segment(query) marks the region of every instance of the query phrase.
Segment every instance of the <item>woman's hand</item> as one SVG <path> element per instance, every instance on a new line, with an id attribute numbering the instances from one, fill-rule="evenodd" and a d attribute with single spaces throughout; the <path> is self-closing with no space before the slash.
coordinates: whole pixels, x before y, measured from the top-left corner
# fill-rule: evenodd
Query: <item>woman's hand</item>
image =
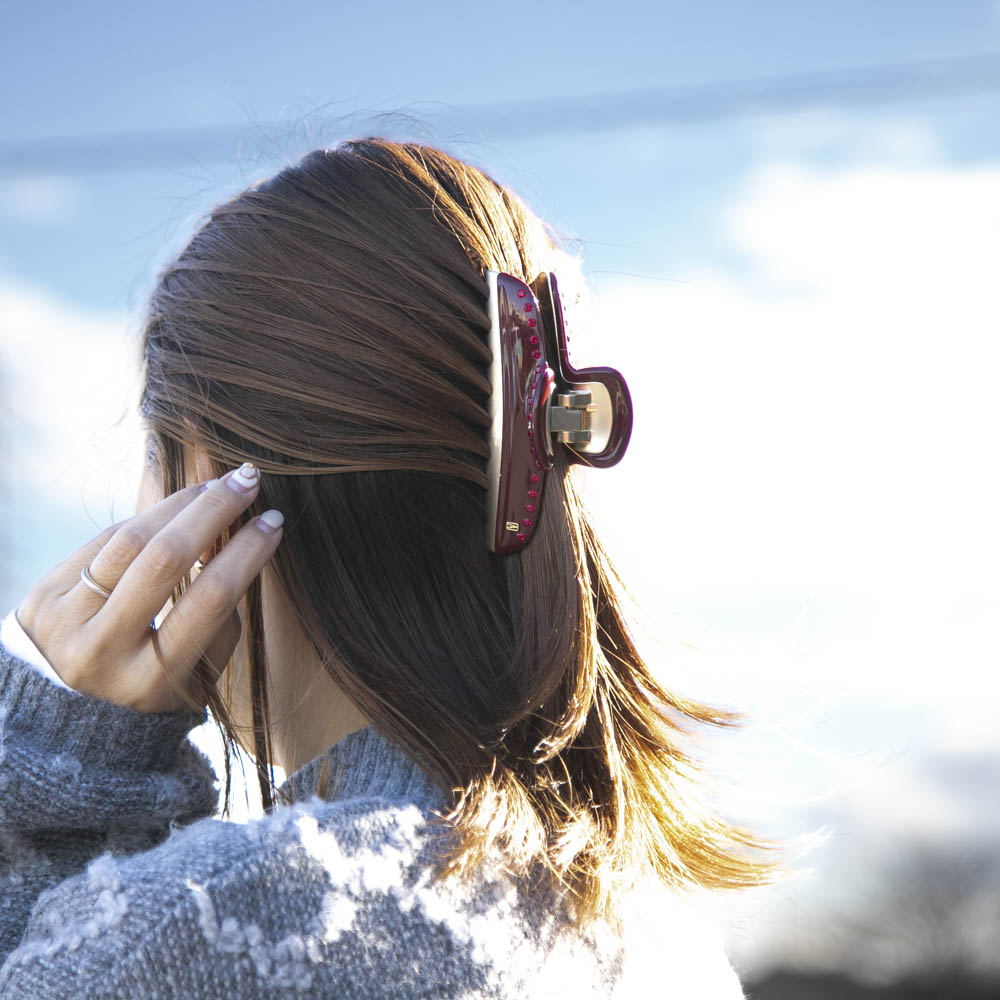
<path id="1" fill-rule="evenodd" d="M 214 668 L 216 680 L 234 650 L 241 630 L 236 605 L 277 547 L 282 536 L 281 514 L 270 511 L 247 522 L 201 571 L 154 631 L 150 623 L 170 598 L 178 582 L 200 556 L 256 497 L 259 485 L 259 470 L 246 464 L 216 481 L 180 490 L 132 518 L 112 525 L 37 582 L 15 610 L 19 623 L 68 687 L 146 713 L 181 711 L 189 708 L 168 681 L 167 671 L 179 688 L 203 705 L 195 670 L 202 657 Z M 107 599 L 87 586 L 80 577 L 84 567 L 99 586 L 111 594 Z"/>

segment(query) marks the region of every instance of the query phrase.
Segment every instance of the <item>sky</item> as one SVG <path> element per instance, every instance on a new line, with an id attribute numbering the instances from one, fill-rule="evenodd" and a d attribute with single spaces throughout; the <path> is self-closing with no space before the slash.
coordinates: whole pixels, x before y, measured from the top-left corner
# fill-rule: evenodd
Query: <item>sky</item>
<path id="1" fill-rule="evenodd" d="M 688 694 L 745 710 L 747 731 L 705 749 L 730 780 L 725 807 L 781 837 L 826 830 L 824 845 L 808 852 L 804 876 L 745 909 L 731 947 L 747 966 L 791 955 L 789 923 L 821 926 L 839 889 L 870 877 L 887 843 L 967 844 L 1000 826 L 991 781 L 1000 776 L 996 622 L 1000 549 L 994 439 L 1000 411 L 995 385 L 995 244 L 1000 215 L 1000 70 L 988 63 L 975 87 L 959 68 L 998 54 L 998 3 L 825 3 L 508 4 L 494 11 L 455 4 L 356 6 L 302 3 L 276 17 L 273 6 L 175 3 L 166 14 L 131 4 L 42 4 L 20 10 L 0 38 L 0 119 L 0 355 L 8 473 L 0 496 L 6 519 L 0 592 L 6 610 L 39 575 L 131 507 L 139 469 L 133 341 L 156 266 L 181 245 L 203 211 L 307 149 L 365 131 L 428 139 L 482 165 L 515 189 L 579 249 L 591 301 L 573 314 L 579 362 L 613 364 L 627 376 L 637 408 L 633 444 L 619 468 L 585 476 L 586 493 L 672 683 Z M 907 99 L 886 97 L 865 67 L 924 66 Z M 734 107 L 763 80 L 775 95 L 758 110 Z M 669 113 L 670 102 L 695 93 L 699 114 Z M 812 106 L 780 108 L 826 80 Z M 846 93 L 849 79 L 865 81 L 869 97 Z M 156 140 L 156 163 L 137 166 Z"/>

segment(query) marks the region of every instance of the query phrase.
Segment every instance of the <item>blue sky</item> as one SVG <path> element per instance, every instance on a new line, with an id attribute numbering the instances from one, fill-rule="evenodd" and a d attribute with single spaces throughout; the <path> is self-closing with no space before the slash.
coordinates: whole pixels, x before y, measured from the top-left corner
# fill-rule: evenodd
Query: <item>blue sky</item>
<path id="1" fill-rule="evenodd" d="M 520 136 L 516 119 L 552 98 L 596 95 L 828 72 L 998 53 L 1000 6 L 994 2 L 851 2 L 825 3 L 506 4 L 502 7 L 298 4 L 286 11 L 262 4 L 25 5 L 0 39 L 0 280 L 0 354 L 7 382 L 8 458 L 5 608 L 53 564 L 129 508 L 138 468 L 132 423 L 115 426 L 133 387 L 127 348 L 155 267 L 211 205 L 305 149 L 362 132 L 418 133 L 490 169 L 582 248 L 594 319 L 573 345 L 626 372 L 638 407 L 632 450 L 618 470 L 586 480 L 591 502 L 684 692 L 748 709 L 752 730 L 727 761 L 742 792 L 730 804 L 781 833 L 824 823 L 839 831 L 815 864 L 817 881 L 782 898 L 796 913 L 823 917 L 818 897 L 858 863 L 858 845 L 903 836 L 961 840 L 1000 824 L 985 798 L 956 791 L 941 773 L 1000 774 L 995 719 L 1000 495 L 995 484 L 995 235 L 1000 224 L 1000 87 L 996 70 L 978 93 L 673 123 L 652 122 L 548 135 L 530 120 Z M 206 159 L 204 143 L 180 141 L 178 156 L 157 169 L 13 171 L 13 150 L 63 136 L 69 163 L 84 137 L 113 133 L 122 149 L 136 148 L 128 133 L 198 127 L 243 129 L 243 144 Z M 499 128 L 496 105 L 515 108 L 514 127 Z M 379 117 L 395 111 L 414 116 L 417 126 Z"/>
<path id="2" fill-rule="evenodd" d="M 1000 22 L 996 3 L 854 2 L 844 3 L 576 4 L 507 4 L 495 9 L 459 4 L 297 4 L 281 11 L 269 4 L 172 4 L 168 10 L 138 4 L 25 4 L 0 36 L 0 85 L 8 96 L 0 111 L 3 141 L 82 136 L 140 130 L 231 125 L 246 126 L 245 162 L 198 162 L 197 153 L 164 171 L 77 175 L 49 185 L 64 207 L 54 220 L 8 213 L 0 230 L 0 268 L 51 284 L 82 305 L 119 308 L 141 299 L 151 262 L 189 214 L 207 206 L 225 186 L 245 183 L 254 176 L 254 158 L 263 152 L 261 170 L 274 166 L 273 152 L 254 127 L 279 125 L 273 135 L 278 150 L 306 148 L 298 134 L 303 116 L 332 125 L 314 137 L 322 143 L 379 124 L 378 113 L 403 111 L 427 123 L 432 137 L 487 165 L 516 188 L 546 217 L 586 242 L 590 269 L 656 274 L 719 251 L 709 213 L 758 153 L 756 118 L 656 130 L 652 145 L 642 130 L 521 139 L 484 134 L 475 108 L 499 103 L 812 73 L 995 51 Z M 997 131 L 979 128 L 967 101 L 930 101 L 903 109 L 938 119 L 949 130 L 949 149 L 967 157 L 994 155 Z"/>
<path id="3" fill-rule="evenodd" d="M 398 107 L 417 100 L 457 104 L 593 92 L 807 71 L 847 69 L 868 64 L 961 55 L 990 48 L 997 31 L 996 7 L 990 2 L 956 2 L 946 8 L 932 0 L 817 2 L 634 3 L 552 2 L 543 6 L 515 2 L 493 7 L 462 3 L 353 5 L 303 2 L 278 12 L 273 3 L 207 4 L 180 1 L 165 11 L 122 2 L 90 5 L 44 3 L 22 8 L 6 22 L 2 49 L 4 82 L 19 99 L 5 108 L 5 133 L 23 137 L 184 124 L 214 125 L 239 119 L 238 107 L 267 120 L 300 100 Z"/>

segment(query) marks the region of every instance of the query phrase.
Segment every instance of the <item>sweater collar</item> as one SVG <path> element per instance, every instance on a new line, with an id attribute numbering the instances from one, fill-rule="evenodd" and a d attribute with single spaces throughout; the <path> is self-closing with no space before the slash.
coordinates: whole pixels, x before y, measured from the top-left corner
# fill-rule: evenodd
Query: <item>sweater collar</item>
<path id="1" fill-rule="evenodd" d="M 378 798 L 400 803 L 414 803 L 423 809 L 444 809 L 447 795 L 430 777 L 384 737 L 372 724 L 348 735 L 293 773 L 280 787 L 297 802 L 307 800 L 315 795 L 316 783 L 323 761 L 329 761 L 330 778 L 325 798 L 329 801 L 340 801 L 357 798 Z"/>

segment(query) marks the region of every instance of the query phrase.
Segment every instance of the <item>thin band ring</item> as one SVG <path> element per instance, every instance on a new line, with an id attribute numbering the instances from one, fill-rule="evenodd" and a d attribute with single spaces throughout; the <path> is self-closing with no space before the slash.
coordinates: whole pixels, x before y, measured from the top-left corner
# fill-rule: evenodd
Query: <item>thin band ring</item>
<path id="1" fill-rule="evenodd" d="M 111 597 L 111 592 L 106 590 L 97 583 L 90 575 L 87 567 L 81 567 L 80 580 L 90 589 L 106 599 Z"/>

